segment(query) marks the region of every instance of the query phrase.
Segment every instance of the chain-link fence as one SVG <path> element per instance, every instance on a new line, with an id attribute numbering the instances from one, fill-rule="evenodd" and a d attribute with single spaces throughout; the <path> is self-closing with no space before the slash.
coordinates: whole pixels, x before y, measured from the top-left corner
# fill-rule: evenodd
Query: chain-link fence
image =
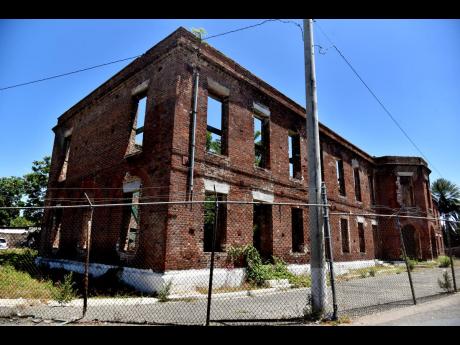
<path id="1" fill-rule="evenodd" d="M 386 214 L 343 211 L 321 205 L 233 201 L 227 201 L 223 195 L 210 193 L 203 201 L 185 202 L 139 202 L 139 196 L 135 192 L 126 204 L 88 204 L 83 207 L 56 207 L 48 209 L 36 249 L 13 248 L 0 251 L 0 317 L 27 317 L 38 322 L 49 320 L 56 322 L 106 322 L 168 325 L 173 324 L 238 324 L 302 322 L 312 316 L 312 274 L 309 224 L 311 208 L 317 207 L 324 211 L 326 263 L 322 272 L 323 284 L 325 317 L 356 315 L 415 302 L 456 290 L 455 271 L 459 265 L 448 255 L 436 220 L 403 210 Z M 318 297 L 322 291 L 314 291 Z"/>

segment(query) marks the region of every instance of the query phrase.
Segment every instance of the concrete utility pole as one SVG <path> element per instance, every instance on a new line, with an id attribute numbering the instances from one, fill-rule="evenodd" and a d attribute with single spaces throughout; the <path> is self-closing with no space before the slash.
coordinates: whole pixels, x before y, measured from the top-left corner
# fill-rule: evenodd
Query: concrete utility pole
<path id="1" fill-rule="evenodd" d="M 309 182 L 308 186 L 309 204 L 321 204 L 321 175 L 320 152 L 319 129 L 317 106 L 316 81 L 315 70 L 313 28 L 313 23 L 312 19 L 304 19 L 303 23 L 304 33 L 305 78 L 306 86 L 306 119 L 307 141 L 308 167 Z M 324 246 L 324 233 L 321 207 L 309 206 L 309 219 L 311 251 L 310 260 L 311 274 L 312 282 L 311 291 L 312 301 L 311 299 L 312 316 L 316 318 L 321 318 L 325 310 L 327 289 L 326 282 L 325 247 Z"/>

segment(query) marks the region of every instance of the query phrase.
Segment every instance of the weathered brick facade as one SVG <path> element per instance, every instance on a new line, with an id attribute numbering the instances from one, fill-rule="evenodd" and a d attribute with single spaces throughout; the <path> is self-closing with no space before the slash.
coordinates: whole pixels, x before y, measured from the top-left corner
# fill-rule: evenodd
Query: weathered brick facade
<path id="1" fill-rule="evenodd" d="M 194 66 L 198 67 L 200 73 L 198 95 L 193 200 L 203 200 L 212 180 L 227 188 L 226 200 L 255 201 L 259 195 L 271 197 L 274 202 L 306 203 L 308 177 L 306 151 L 305 110 L 300 106 L 207 44 L 200 44 L 197 38 L 183 28 L 179 28 L 62 115 L 54 129 L 55 135 L 48 193 L 49 204 L 71 205 L 73 201 L 84 197 L 83 190 L 98 203 L 120 203 L 127 200 L 122 187 L 139 180 L 141 187 L 141 201 L 173 201 L 186 200 L 188 182 Z M 400 257 L 400 244 L 397 229 L 387 227 L 379 233 L 379 244 L 375 243 L 372 216 L 401 207 L 400 176 L 410 176 L 417 209 L 420 215 L 433 216 L 431 197 L 426 185 L 430 171 L 423 159 L 412 157 L 372 157 L 321 124 L 320 128 L 323 174 L 333 212 L 352 212 L 369 214 L 364 221 L 365 252 L 360 253 L 357 218 L 345 215 L 331 217 L 334 256 L 337 261 L 370 260 L 375 258 L 396 259 Z M 204 208 L 203 204 L 185 205 L 146 205 L 139 208 L 139 228 L 134 251 L 122 253 L 120 248 L 127 240 L 126 227 L 133 222 L 126 213 L 127 207 L 116 206 L 95 208 L 91 238 L 91 261 L 132 266 L 162 271 L 208 267 L 210 253 L 203 251 L 204 226 Z M 85 248 L 85 217 L 90 209 L 62 209 L 62 216 L 56 217 L 56 211 L 47 210 L 40 251 L 42 256 L 76 259 L 81 258 Z M 290 263 L 309 263 L 308 209 L 303 210 L 305 251 L 292 252 L 291 205 L 271 206 L 269 229 L 263 240 L 266 250 Z M 226 248 L 253 242 L 253 205 L 227 204 L 223 251 L 216 254 L 217 265 L 222 267 L 228 264 Z M 442 252 L 439 224 L 424 220 L 401 219 L 402 226 L 409 224 L 415 229 L 414 257 L 431 258 Z M 222 98 L 225 109 L 222 141 L 224 156 L 206 151 L 207 99 L 209 94 Z M 268 166 L 264 168 L 254 166 L 254 108 L 260 106 L 268 110 Z M 300 134 L 301 179 L 293 179 L 289 173 L 288 134 Z M 148 97 L 141 150 L 135 144 L 135 103 L 140 94 Z M 350 253 L 342 253 L 340 218 L 349 219 Z M 345 196 L 339 195 L 336 165 L 337 158 L 343 161 Z M 359 169 L 361 201 L 356 201 L 353 168 Z M 371 201 L 369 175 L 373 176 L 375 203 Z M 52 248 L 59 231 L 59 245 Z M 378 232 L 379 219 L 374 217 Z M 67 169 L 63 177 L 63 164 Z"/>

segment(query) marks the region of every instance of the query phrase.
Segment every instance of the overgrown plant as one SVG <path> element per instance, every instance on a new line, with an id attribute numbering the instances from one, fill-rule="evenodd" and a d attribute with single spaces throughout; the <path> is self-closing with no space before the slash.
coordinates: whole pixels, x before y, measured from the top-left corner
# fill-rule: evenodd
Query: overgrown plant
<path id="1" fill-rule="evenodd" d="M 164 285 L 158 292 L 157 299 L 158 297 L 159 302 L 165 302 L 169 300 L 169 297 L 172 284 L 172 281 L 170 281 Z"/>
<path id="2" fill-rule="evenodd" d="M 74 287 L 75 284 L 73 280 L 73 274 L 71 271 L 70 273 L 65 275 L 64 277 L 64 281 L 63 282 L 59 282 L 56 284 L 58 289 L 54 292 L 54 294 L 53 298 L 60 304 L 68 303 L 69 302 L 76 297 L 76 295 Z"/>
<path id="3" fill-rule="evenodd" d="M 447 292 L 450 292 L 452 288 L 452 280 L 449 275 L 446 269 L 443 270 L 442 278 L 438 278 L 438 283 L 440 287 L 441 288 Z"/>
<path id="4" fill-rule="evenodd" d="M 229 258 L 234 262 L 244 260 L 246 265 L 246 281 L 252 285 L 260 287 L 265 286 L 267 280 L 278 279 L 288 279 L 289 283 L 294 287 L 311 287 L 311 277 L 308 275 L 296 275 L 289 271 L 285 262 L 281 259 L 276 257 L 272 257 L 274 263 L 263 263 L 259 253 L 253 245 L 245 245 L 247 246 L 234 247 L 230 247 L 228 251 Z"/>
<path id="5" fill-rule="evenodd" d="M 447 256 L 439 256 L 437 260 L 438 262 L 439 267 L 445 268 L 450 267 L 450 258 Z"/>

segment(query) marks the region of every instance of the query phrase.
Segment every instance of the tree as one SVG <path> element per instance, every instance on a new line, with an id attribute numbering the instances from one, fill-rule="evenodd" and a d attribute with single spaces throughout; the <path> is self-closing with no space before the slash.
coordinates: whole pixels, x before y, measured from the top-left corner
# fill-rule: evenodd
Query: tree
<path id="1" fill-rule="evenodd" d="M 32 169 L 32 173 L 24 175 L 24 192 L 27 197 L 25 205 L 31 207 L 43 206 L 48 180 L 50 168 L 50 156 L 45 156 L 42 160 L 33 162 Z M 25 218 L 30 221 L 36 226 L 40 226 L 43 215 L 43 209 L 25 209 L 24 214 Z"/>
<path id="2" fill-rule="evenodd" d="M 444 226 L 446 233 L 449 232 L 458 240 L 459 234 L 459 227 L 457 222 L 460 220 L 460 190 L 457 185 L 443 178 L 440 178 L 432 183 L 432 195 L 435 200 L 442 219 L 444 220 Z"/>
<path id="3" fill-rule="evenodd" d="M 18 177 L 10 176 L 12 177 L 4 177 L 0 178 L 0 207 L 19 207 L 24 205 L 24 202 L 21 200 L 23 196 L 24 190 L 24 182 L 22 178 Z M 6 209 L 0 209 L 0 226 L 10 226 L 10 223 L 16 218 L 20 216 L 20 210 L 18 209 L 4 210 Z"/>

